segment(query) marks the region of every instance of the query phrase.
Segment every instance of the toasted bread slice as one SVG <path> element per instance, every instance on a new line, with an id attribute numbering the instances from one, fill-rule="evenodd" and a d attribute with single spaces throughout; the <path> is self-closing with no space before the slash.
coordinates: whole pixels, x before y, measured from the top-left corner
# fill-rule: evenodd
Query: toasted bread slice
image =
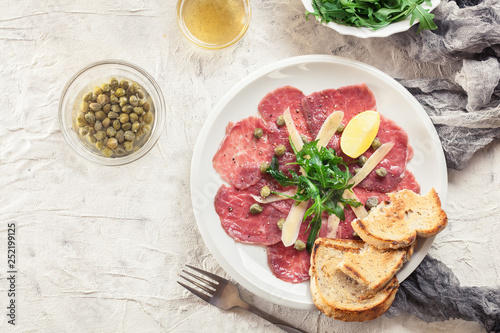
<path id="1" fill-rule="evenodd" d="M 396 274 L 401 268 L 405 262 L 409 260 L 413 252 L 414 244 L 407 248 L 399 249 L 380 249 L 365 243 L 358 253 L 346 251 L 344 254 L 343 259 L 339 264 L 339 268 L 342 272 L 370 290 L 376 292 L 385 286 Z"/>
<path id="2" fill-rule="evenodd" d="M 425 238 L 435 235 L 444 229 L 447 224 L 447 215 L 441 208 L 441 203 L 439 197 L 433 188 L 427 195 L 421 196 L 409 190 L 404 190 L 394 193 L 388 193 L 390 200 L 381 203 L 370 211 L 367 217 L 354 220 L 351 224 L 355 232 L 367 243 L 381 249 L 409 247 L 416 239 L 418 235 Z"/>
<path id="3" fill-rule="evenodd" d="M 398 287 L 398 282 L 396 276 L 380 290 L 375 293 L 355 281 L 343 273 L 338 267 L 339 263 L 343 260 L 344 254 L 348 252 L 357 253 L 363 248 L 364 243 L 359 241 L 323 238 L 318 238 L 315 243 L 311 257 L 311 266 L 310 270 L 311 282 L 311 290 L 314 302 L 318 309 L 330 317 L 344 321 L 357 321 L 361 322 L 374 319 L 380 316 L 389 308 L 393 301 Z"/>

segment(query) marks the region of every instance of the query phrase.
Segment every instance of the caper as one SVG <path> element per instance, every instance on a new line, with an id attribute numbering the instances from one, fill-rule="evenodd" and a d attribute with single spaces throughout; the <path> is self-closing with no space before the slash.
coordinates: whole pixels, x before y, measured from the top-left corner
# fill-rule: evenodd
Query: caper
<path id="1" fill-rule="evenodd" d="M 118 156 L 122 156 L 126 154 L 126 149 L 125 151 L 124 145 L 120 144 L 114 149 L 115 154 Z"/>
<path id="2" fill-rule="evenodd" d="M 146 134 L 150 132 L 151 130 L 151 125 L 147 124 L 144 124 L 141 128 L 142 134 Z"/>
<path id="3" fill-rule="evenodd" d="M 126 132 L 125 130 L 124 136 L 127 141 L 133 141 L 135 138 L 135 134 L 131 131 L 127 130 Z"/>
<path id="4" fill-rule="evenodd" d="M 123 145 L 124 145 L 125 150 L 129 152 L 133 149 L 133 141 L 125 141 Z"/>
<path id="5" fill-rule="evenodd" d="M 137 94 L 137 93 L 139 90 L 139 85 L 135 82 L 131 83 L 128 89 L 128 93 L 129 95 L 133 95 Z"/>
<path id="6" fill-rule="evenodd" d="M 90 110 L 95 111 L 93 112 L 101 110 L 102 106 L 101 104 L 97 103 L 93 103 L 89 104 L 89 106 Z"/>
<path id="7" fill-rule="evenodd" d="M 264 174 L 266 173 L 269 166 L 270 166 L 268 162 L 264 162 L 262 163 L 261 163 L 259 168 L 261 173 Z"/>
<path id="8" fill-rule="evenodd" d="M 108 93 L 112 91 L 110 90 L 112 90 L 110 85 L 107 83 L 105 83 L 101 85 L 102 90 L 104 93 Z"/>
<path id="9" fill-rule="evenodd" d="M 253 134 L 255 138 L 260 139 L 263 135 L 264 134 L 262 128 L 259 127 L 255 128 L 255 129 Z"/>
<path id="10" fill-rule="evenodd" d="M 103 128 L 102 122 L 98 120 L 96 120 L 94 125 L 94 129 L 97 131 L 101 131 Z"/>
<path id="11" fill-rule="evenodd" d="M 139 102 L 139 99 L 134 95 L 133 95 L 129 97 L 129 103 L 133 106 L 135 107 L 138 106 Z"/>
<path id="12" fill-rule="evenodd" d="M 89 131 L 88 134 L 91 135 L 95 135 L 96 133 L 95 129 L 92 127 L 88 126 Z"/>
<path id="13" fill-rule="evenodd" d="M 121 80 L 119 86 L 119 87 L 124 89 L 127 90 L 129 86 L 129 82 L 126 80 Z"/>
<path id="14" fill-rule="evenodd" d="M 129 119 L 131 123 L 132 123 L 138 120 L 139 116 L 135 113 L 131 113 L 129 116 Z"/>
<path id="15" fill-rule="evenodd" d="M 135 107 L 134 106 L 133 111 L 139 116 L 143 115 L 144 111 L 145 110 L 141 107 Z"/>
<path id="16" fill-rule="evenodd" d="M 119 99 L 119 106 L 122 107 L 126 105 L 127 103 L 128 105 L 128 98 L 125 96 L 121 97 Z"/>
<path id="17" fill-rule="evenodd" d="M 112 121 L 108 118 L 105 118 L 102 122 L 102 124 L 104 128 L 108 128 L 110 126 L 111 122 Z"/>
<path id="18" fill-rule="evenodd" d="M 371 146 L 373 150 L 376 150 L 381 147 L 382 144 L 379 138 L 375 138 L 372 143 Z"/>
<path id="19" fill-rule="evenodd" d="M 95 119 L 99 121 L 103 121 L 106 117 L 106 115 L 103 111 L 99 111 L 95 113 Z"/>
<path id="20" fill-rule="evenodd" d="M 94 114 L 90 112 L 89 111 L 86 115 L 85 113 L 85 119 L 89 125 L 93 126 L 95 122 L 96 118 Z"/>
<path id="21" fill-rule="evenodd" d="M 299 251 L 304 251 L 306 247 L 306 246 L 304 242 L 298 239 L 297 239 L 294 244 L 294 248 Z"/>
<path id="22" fill-rule="evenodd" d="M 81 111 L 85 112 L 85 113 L 89 111 L 89 105 L 88 103 L 84 101 L 84 102 L 81 103 Z"/>
<path id="23" fill-rule="evenodd" d="M 131 113 L 134 107 L 132 105 L 128 104 L 127 104 L 122 107 L 122 111 L 126 113 Z"/>
<path id="24" fill-rule="evenodd" d="M 274 151 L 277 156 L 282 156 L 286 151 L 286 147 L 283 145 L 279 145 L 275 147 Z"/>
<path id="25" fill-rule="evenodd" d="M 114 77 L 110 79 L 110 85 L 111 89 L 116 90 L 119 86 L 119 81 L 115 78 Z"/>
<path id="26" fill-rule="evenodd" d="M 103 91 L 101 87 L 97 86 L 95 86 L 93 90 L 94 94 L 98 96 L 104 93 L 103 92 Z"/>
<path id="27" fill-rule="evenodd" d="M 145 94 L 142 90 L 138 90 L 137 95 L 138 98 L 141 99 L 145 98 Z"/>
<path id="28" fill-rule="evenodd" d="M 78 127 L 83 127 L 87 125 L 88 125 L 86 119 L 85 121 L 85 117 L 77 117 L 76 122 Z"/>
<path id="29" fill-rule="evenodd" d="M 251 205 L 249 210 L 250 212 L 250 213 L 254 214 L 258 214 L 262 212 L 263 211 L 263 207 L 259 204 L 257 203 L 255 203 Z"/>
<path id="30" fill-rule="evenodd" d="M 277 222 L 277 225 L 280 230 L 284 229 L 283 228 L 283 226 L 286 220 L 282 218 L 283 219 L 279 219 Z"/>
<path id="31" fill-rule="evenodd" d="M 121 111 L 121 107 L 118 105 L 112 105 L 111 107 L 111 111 L 116 113 L 120 113 Z"/>
<path id="32" fill-rule="evenodd" d="M 81 127 L 79 130 L 80 135 L 84 136 L 88 134 L 89 132 L 89 127 L 87 126 L 83 126 L 85 127 Z"/>
<path id="33" fill-rule="evenodd" d="M 365 162 L 366 164 L 367 158 L 363 155 L 362 155 L 358 157 L 358 164 L 360 167 L 364 166 Z"/>
<path id="34" fill-rule="evenodd" d="M 112 124 L 112 129 L 113 127 L 116 131 L 120 129 L 121 128 L 121 124 L 119 120 L 115 119 L 117 120 L 114 120 Z"/>
<path id="35" fill-rule="evenodd" d="M 283 115 L 279 115 L 281 116 L 278 116 L 276 120 L 276 124 L 281 127 L 281 126 L 285 125 L 285 120 Z"/>
<path id="36" fill-rule="evenodd" d="M 102 150 L 104 148 L 104 144 L 103 141 L 97 141 L 95 144 L 95 145 L 98 150 Z"/>
<path id="37" fill-rule="evenodd" d="M 110 103 L 113 104 L 117 104 L 119 103 L 119 99 L 115 94 L 111 94 L 110 97 Z"/>
<path id="38" fill-rule="evenodd" d="M 105 104 L 102 109 L 102 111 L 106 114 L 110 112 L 111 108 L 111 104 L 107 103 L 109 104 Z"/>
<path id="39" fill-rule="evenodd" d="M 124 131 L 127 131 L 131 129 L 132 125 L 130 122 L 129 122 L 122 124 L 121 127 Z"/>
<path id="40" fill-rule="evenodd" d="M 145 99 L 140 99 L 142 100 L 139 100 L 138 106 L 141 107 L 145 107 L 143 106 L 147 103 Z"/>
<path id="41" fill-rule="evenodd" d="M 102 131 L 98 131 L 95 135 L 95 138 L 100 141 L 104 140 L 104 139 L 106 136 L 106 132 L 105 132 L 101 130 Z"/>
<path id="42" fill-rule="evenodd" d="M 120 98 L 121 97 L 125 96 L 126 94 L 126 93 L 125 89 L 121 88 L 118 88 L 117 90 L 116 88 L 115 95 Z"/>
<path id="43" fill-rule="evenodd" d="M 106 131 L 106 134 L 110 137 L 114 137 L 116 134 L 117 130 L 113 127 L 108 127 Z"/>
<path id="44" fill-rule="evenodd" d="M 105 94 L 102 94 L 98 95 L 97 99 L 97 103 L 103 105 L 104 105 L 110 102 L 110 98 L 106 95 Z"/>
<path id="45" fill-rule="evenodd" d="M 300 133 L 300 137 L 303 142 L 304 143 L 308 143 L 309 141 L 309 140 L 305 135 L 301 134 Z"/>
<path id="46" fill-rule="evenodd" d="M 353 170 L 354 174 L 356 174 L 360 172 L 361 170 L 361 168 L 357 167 L 356 166 Z"/>
<path id="47" fill-rule="evenodd" d="M 119 143 L 123 143 L 123 142 L 125 139 L 124 134 L 124 130 L 121 129 L 116 132 L 115 137 L 118 141 Z"/>
<path id="48" fill-rule="evenodd" d="M 142 106 L 144 110 L 145 111 L 147 112 L 151 110 L 151 104 L 149 102 L 145 102 Z"/>
<path id="49" fill-rule="evenodd" d="M 339 133 L 343 132 L 344 128 L 345 130 L 345 125 L 342 123 L 340 123 L 339 126 L 338 126 L 336 131 Z"/>
<path id="50" fill-rule="evenodd" d="M 269 187 L 267 186 L 263 186 L 260 191 L 260 194 L 262 198 L 265 198 L 269 196 L 271 192 Z"/>
<path id="51" fill-rule="evenodd" d="M 125 113 L 121 113 L 123 114 L 120 114 L 119 119 L 122 124 L 128 122 L 129 120 L 129 115 Z"/>
<path id="52" fill-rule="evenodd" d="M 115 138 L 111 138 L 107 141 L 106 146 L 111 149 L 115 149 L 118 145 L 118 140 Z"/>
<path id="53" fill-rule="evenodd" d="M 89 132 L 88 136 L 87 134 L 87 139 L 91 144 L 95 144 L 97 141 L 97 140 L 94 135 L 93 135 Z"/>
<path id="54" fill-rule="evenodd" d="M 108 116 L 108 118 L 113 120 L 118 118 L 118 113 L 114 112 L 115 111 L 110 111 L 107 116 Z"/>
<path id="55" fill-rule="evenodd" d="M 388 173 L 386 169 L 382 167 L 380 168 L 375 170 L 375 172 L 379 177 L 383 177 L 387 176 Z"/>
<path id="56" fill-rule="evenodd" d="M 102 152 L 106 157 L 111 157 L 113 154 L 113 150 L 109 148 L 107 148 L 107 147 L 103 149 Z"/>
<path id="57" fill-rule="evenodd" d="M 137 121 L 133 123 L 131 128 L 132 132 L 137 132 L 140 128 L 140 123 Z"/>
<path id="58" fill-rule="evenodd" d="M 83 101 L 88 103 L 88 102 L 92 101 L 92 94 L 94 93 L 90 92 L 86 94 L 85 94 L 83 98 Z"/>
<path id="59" fill-rule="evenodd" d="M 144 122 L 148 124 L 149 124 L 153 123 L 154 117 L 153 113 L 151 112 L 146 112 L 143 116 Z"/>
<path id="60" fill-rule="evenodd" d="M 375 207 L 379 204 L 379 199 L 375 196 L 368 198 L 365 203 L 366 208 L 369 210 Z"/>

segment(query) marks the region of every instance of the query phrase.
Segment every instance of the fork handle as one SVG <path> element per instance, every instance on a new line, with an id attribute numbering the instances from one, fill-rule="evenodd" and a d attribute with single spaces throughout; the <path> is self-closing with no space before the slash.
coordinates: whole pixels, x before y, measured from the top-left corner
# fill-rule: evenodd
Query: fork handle
<path id="1" fill-rule="evenodd" d="M 272 323 L 283 330 L 283 331 L 291 333 L 308 333 L 295 327 L 286 322 L 283 321 L 259 309 L 252 305 L 245 302 L 245 303 L 240 306 L 245 309 L 246 309 L 251 312 Z"/>

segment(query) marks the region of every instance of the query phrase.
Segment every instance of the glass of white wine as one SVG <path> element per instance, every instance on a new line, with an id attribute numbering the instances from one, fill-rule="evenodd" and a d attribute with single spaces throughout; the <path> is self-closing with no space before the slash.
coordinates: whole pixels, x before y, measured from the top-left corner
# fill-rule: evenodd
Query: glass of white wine
<path id="1" fill-rule="evenodd" d="M 217 49 L 229 46 L 240 40 L 247 30 L 250 23 L 251 15 L 251 11 L 250 0 L 179 0 L 177 4 L 177 22 L 181 31 L 188 40 L 201 47 L 209 49 Z"/>

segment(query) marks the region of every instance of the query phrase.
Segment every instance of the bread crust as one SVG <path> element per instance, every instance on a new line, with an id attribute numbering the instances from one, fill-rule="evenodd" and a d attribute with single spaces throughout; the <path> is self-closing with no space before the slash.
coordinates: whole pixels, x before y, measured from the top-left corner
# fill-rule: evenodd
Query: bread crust
<path id="1" fill-rule="evenodd" d="M 446 213 L 442 210 L 440 198 L 433 187 L 426 196 L 422 197 L 409 190 L 404 190 L 394 193 L 389 193 L 390 200 L 382 203 L 371 210 L 368 216 L 362 219 L 357 219 L 351 222 L 354 231 L 366 242 L 380 249 L 395 249 L 407 247 L 414 243 L 418 236 L 426 238 L 434 236 L 443 230 L 447 225 L 448 221 Z"/>
<path id="2" fill-rule="evenodd" d="M 310 270 L 311 280 L 311 291 L 314 302 L 319 310 L 328 316 L 338 320 L 347 321 L 356 321 L 361 322 L 375 319 L 384 313 L 391 305 L 395 297 L 399 284 L 397 278 L 393 277 L 382 289 L 375 293 L 357 283 L 339 270 L 338 263 L 343 259 L 343 254 L 348 252 L 357 253 L 363 248 L 364 243 L 360 241 L 322 238 L 318 238 L 315 243 L 311 257 L 311 266 Z"/>

